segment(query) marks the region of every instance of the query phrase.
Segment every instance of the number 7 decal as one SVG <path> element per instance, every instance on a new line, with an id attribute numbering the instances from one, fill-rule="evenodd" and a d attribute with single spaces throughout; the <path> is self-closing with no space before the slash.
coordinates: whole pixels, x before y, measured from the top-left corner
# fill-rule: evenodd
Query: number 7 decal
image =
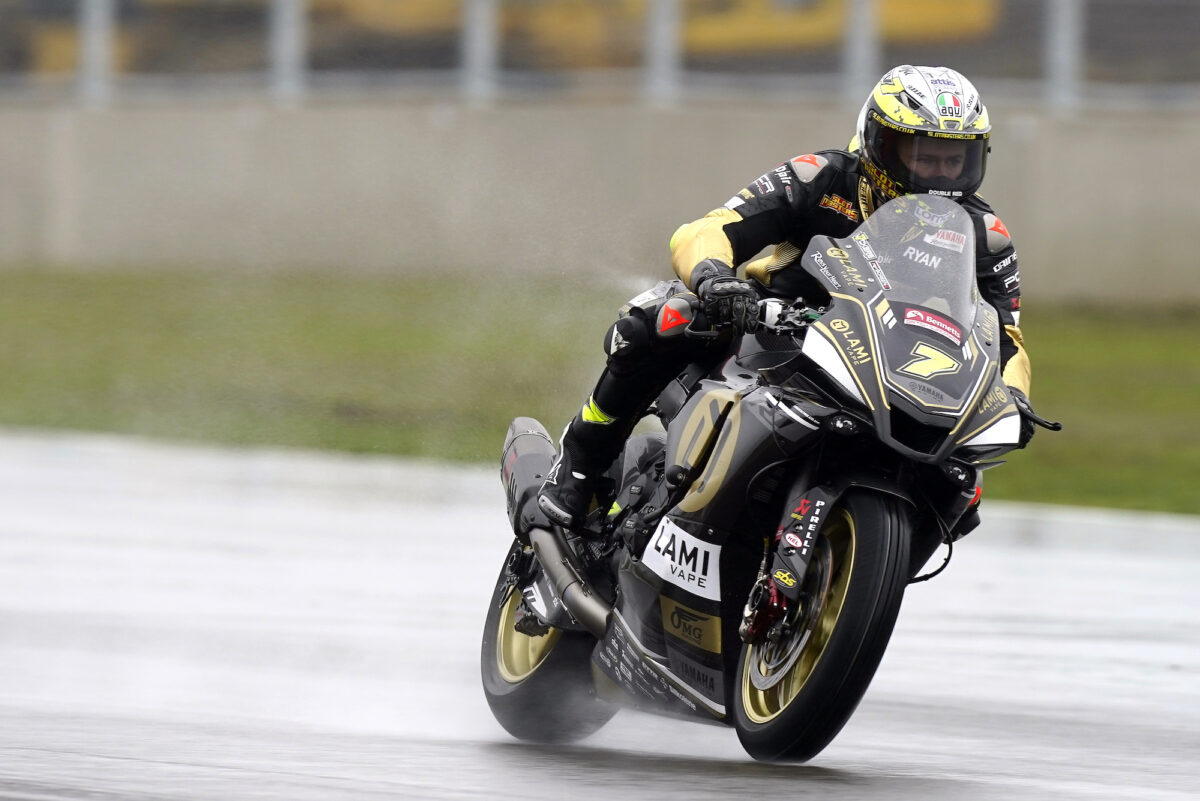
<path id="1" fill-rule="evenodd" d="M 927 379 L 937 375 L 954 374 L 961 368 L 961 363 L 949 355 L 927 343 L 921 342 L 916 345 L 911 352 L 916 358 L 899 368 L 899 372 Z"/>

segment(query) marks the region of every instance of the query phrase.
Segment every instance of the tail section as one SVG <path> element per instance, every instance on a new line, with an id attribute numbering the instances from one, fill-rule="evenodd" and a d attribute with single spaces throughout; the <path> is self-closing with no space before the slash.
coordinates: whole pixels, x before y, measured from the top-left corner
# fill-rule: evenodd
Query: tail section
<path id="1" fill-rule="evenodd" d="M 502 456 L 501 477 L 505 489 L 509 519 L 514 533 L 521 542 L 528 544 L 529 530 L 533 527 L 550 528 L 552 524 L 538 507 L 537 494 L 556 456 L 553 442 L 541 423 L 530 417 L 516 417 L 510 425 L 506 437 Z"/>

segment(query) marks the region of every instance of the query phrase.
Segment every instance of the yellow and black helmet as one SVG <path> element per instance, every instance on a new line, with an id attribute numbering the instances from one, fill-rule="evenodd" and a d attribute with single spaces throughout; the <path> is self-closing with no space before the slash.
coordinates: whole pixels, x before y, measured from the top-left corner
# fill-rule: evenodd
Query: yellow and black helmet
<path id="1" fill-rule="evenodd" d="M 877 201 L 881 203 L 903 194 L 930 193 L 961 200 L 977 191 L 984 178 L 991 130 L 988 114 L 974 85 L 960 73 L 950 68 L 903 65 L 890 70 L 874 88 L 860 112 L 857 130 L 857 141 L 862 157 L 863 170 Z"/>

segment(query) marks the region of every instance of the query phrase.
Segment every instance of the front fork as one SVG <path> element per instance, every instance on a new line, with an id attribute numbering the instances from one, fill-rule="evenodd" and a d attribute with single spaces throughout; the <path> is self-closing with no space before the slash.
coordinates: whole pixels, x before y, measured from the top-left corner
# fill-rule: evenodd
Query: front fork
<path id="1" fill-rule="evenodd" d="M 768 548 L 761 563 L 758 578 L 750 593 L 739 628 L 739 637 L 744 643 L 756 643 L 776 629 L 779 622 L 787 617 L 789 610 L 801 605 L 801 587 L 815 548 L 818 533 L 837 495 L 825 487 L 815 487 L 798 494 L 785 507 L 788 511 L 774 538 L 774 549 Z"/>

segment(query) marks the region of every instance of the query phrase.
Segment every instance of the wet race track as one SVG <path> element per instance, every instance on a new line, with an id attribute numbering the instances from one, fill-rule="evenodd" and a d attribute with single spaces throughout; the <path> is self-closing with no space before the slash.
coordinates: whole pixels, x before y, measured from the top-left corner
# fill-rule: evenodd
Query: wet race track
<path id="1" fill-rule="evenodd" d="M 1191 521 L 1162 518 L 1143 525 L 991 505 L 985 526 L 962 543 L 944 576 L 910 588 L 888 654 L 856 715 L 829 748 L 808 766 L 762 765 L 747 759 L 731 730 L 622 712 L 600 733 L 576 747 L 546 750 L 512 741 L 491 718 L 478 680 L 478 646 L 486 600 L 508 543 L 497 471 L 419 469 L 390 461 L 158 446 L 114 439 L 5 434 L 0 440 L 0 798 L 11 799 L 677 799 L 776 798 L 901 799 L 1193 799 L 1200 795 L 1200 528 Z"/>

